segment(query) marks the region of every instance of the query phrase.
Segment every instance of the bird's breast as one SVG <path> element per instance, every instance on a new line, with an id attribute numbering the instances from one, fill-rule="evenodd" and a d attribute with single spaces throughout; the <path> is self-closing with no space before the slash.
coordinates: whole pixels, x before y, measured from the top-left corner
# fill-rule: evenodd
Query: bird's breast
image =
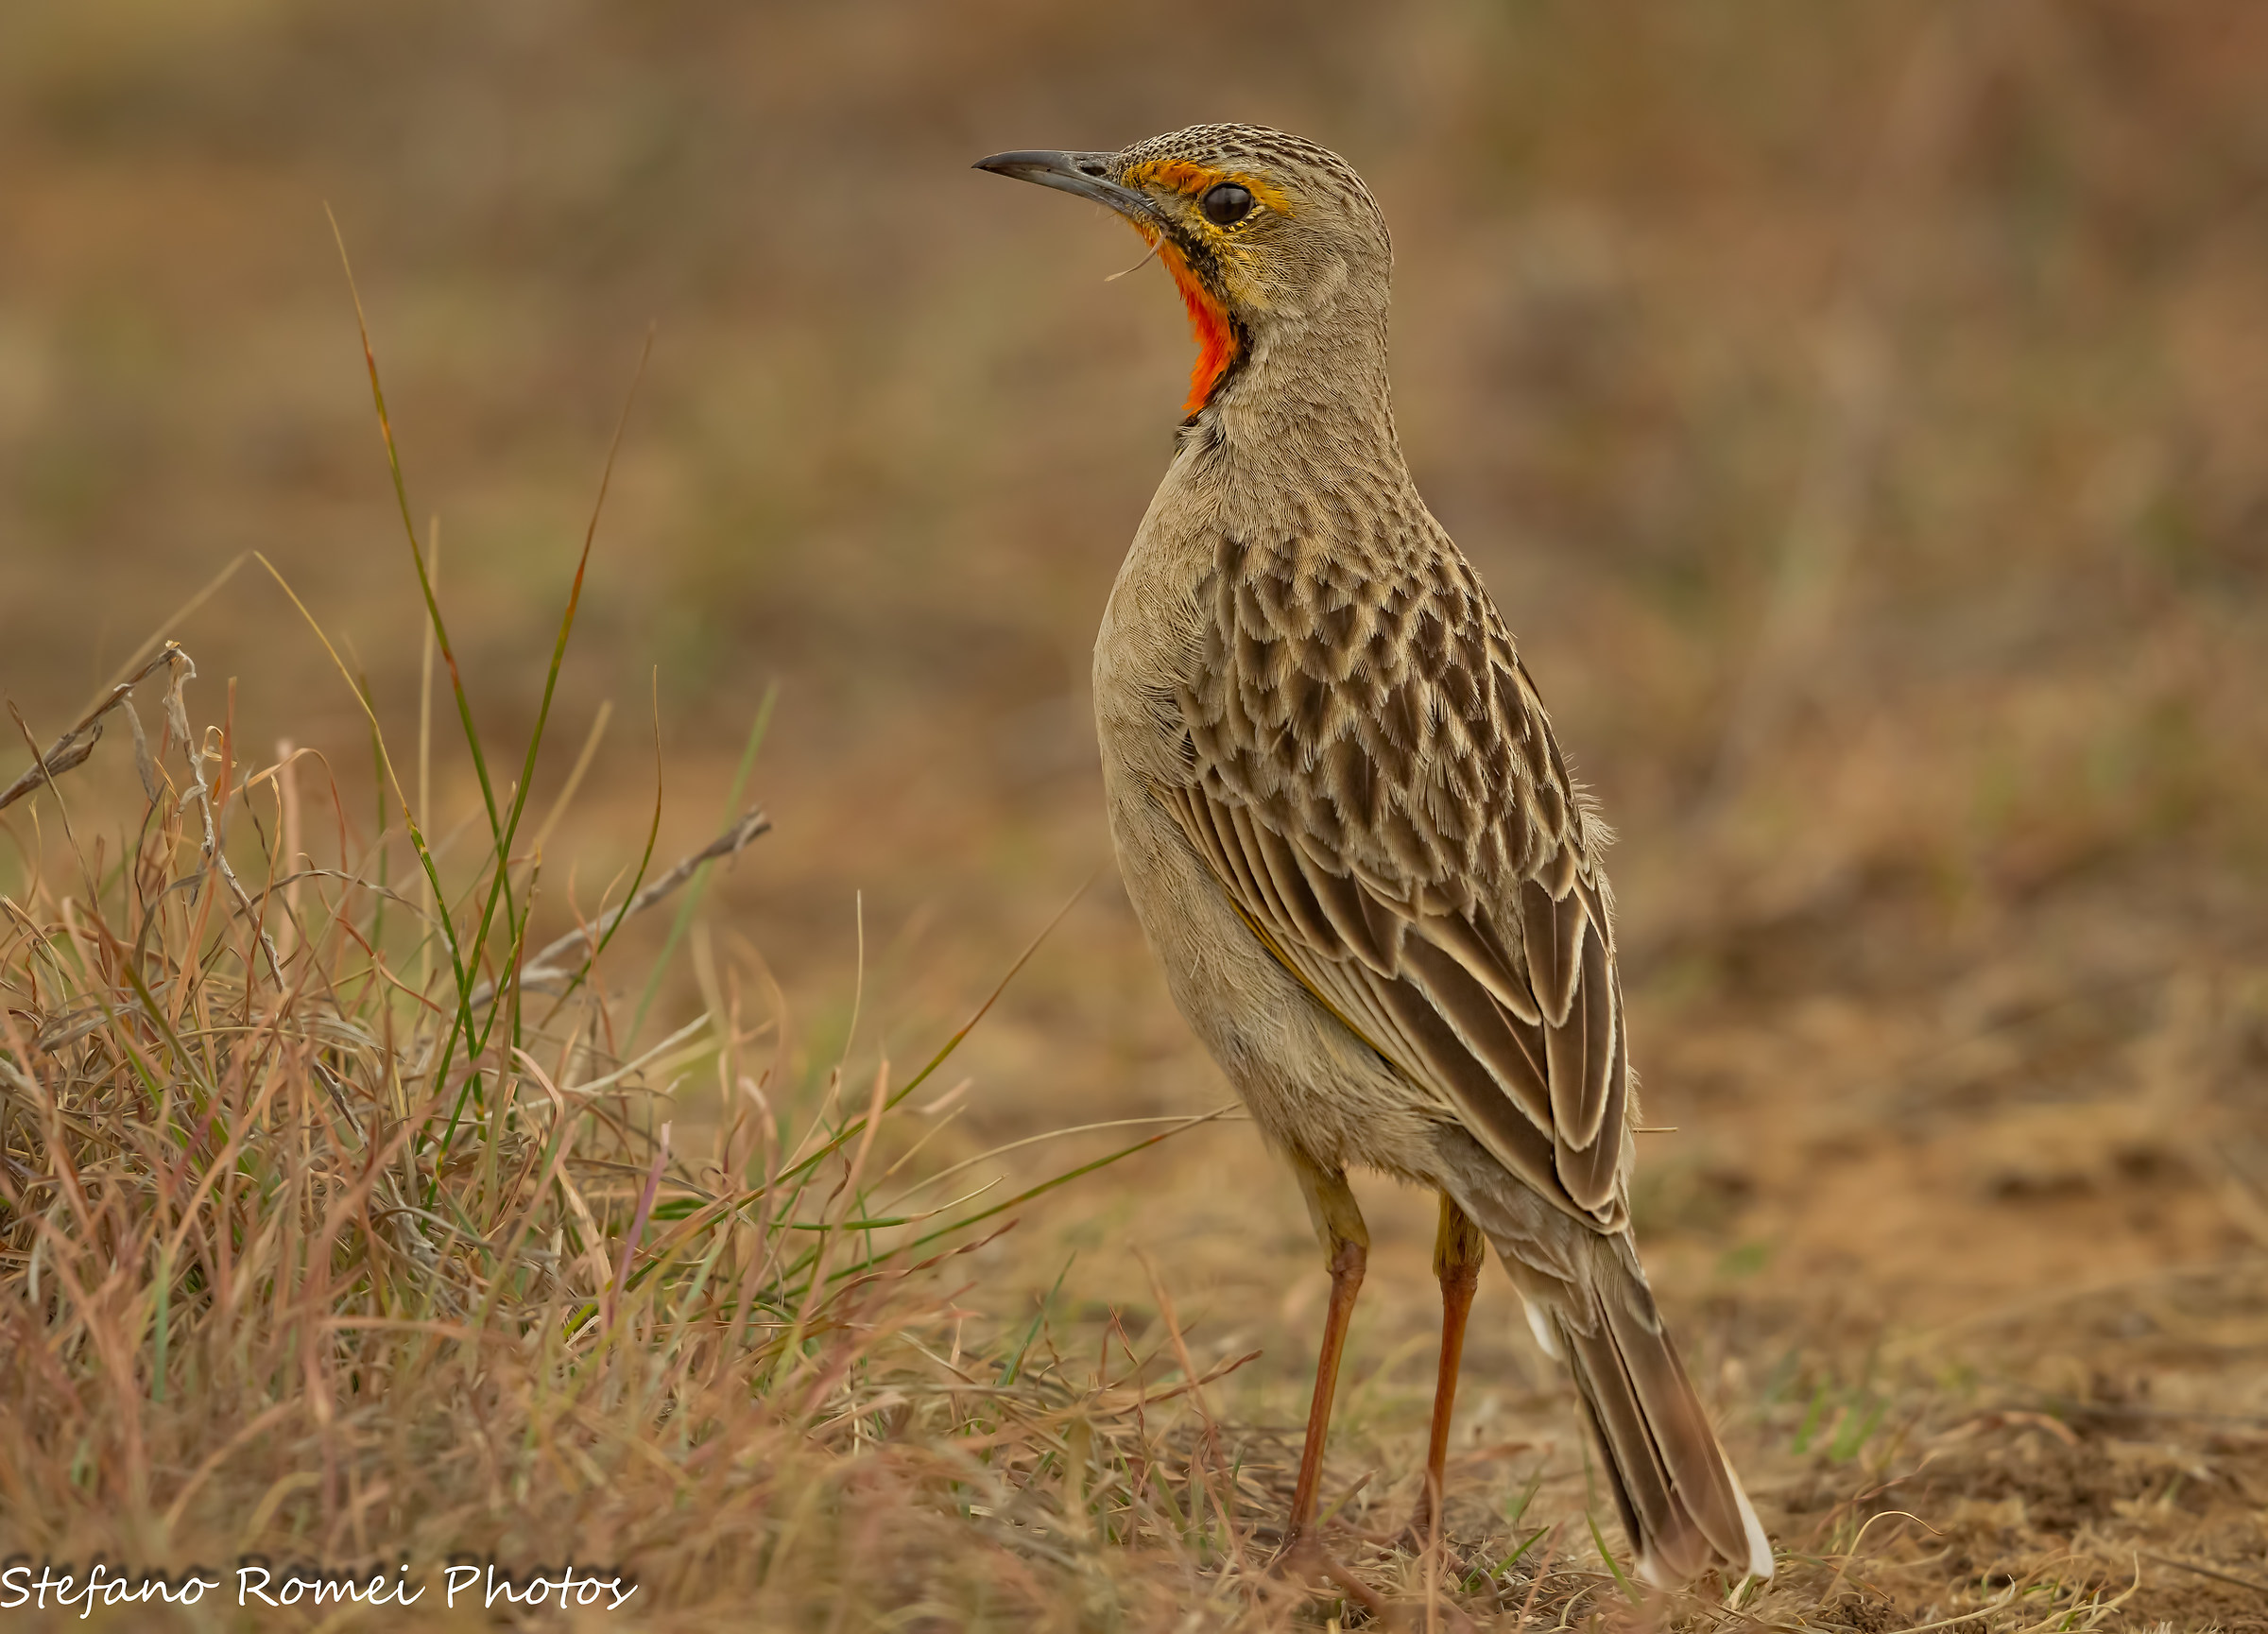
<path id="1" fill-rule="evenodd" d="M 1170 470 L 1145 515 L 1117 576 L 1097 633 L 1093 663 L 1093 696 L 1105 764 L 1115 763 L 1153 777 L 1182 776 L 1181 730 L 1171 700 L 1195 681 L 1206 645 L 1198 592 L 1212 562 L 1212 539 L 1218 532 L 1218 507 L 1201 489 L 1186 480 L 1185 458 Z"/>

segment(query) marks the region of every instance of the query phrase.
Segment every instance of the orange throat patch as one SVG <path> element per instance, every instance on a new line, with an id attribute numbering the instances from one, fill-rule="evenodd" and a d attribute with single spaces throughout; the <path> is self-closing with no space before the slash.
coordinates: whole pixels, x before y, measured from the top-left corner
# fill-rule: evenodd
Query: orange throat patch
<path id="1" fill-rule="evenodd" d="M 1150 223 L 1129 214 L 1127 218 L 1167 267 L 1184 301 L 1198 349 L 1183 414 L 1193 417 L 1202 409 L 1239 358 L 1242 336 L 1227 309 L 1194 272 L 1177 244 Z M 1160 159 L 1134 165 L 1121 179 L 1126 187 L 1166 187 L 1193 199 L 1223 181 L 1236 182 L 1276 214 L 1289 215 L 1292 206 L 1284 192 L 1263 179 L 1207 166 L 1183 159 Z"/>
<path id="2" fill-rule="evenodd" d="M 1236 360 L 1239 349 L 1236 331 L 1225 307 L 1200 282 L 1170 239 L 1157 243 L 1160 257 L 1169 270 L 1184 301 L 1198 351 L 1192 373 L 1190 394 L 1182 408 L 1186 416 L 1194 416 L 1205 406 L 1215 387 Z"/>

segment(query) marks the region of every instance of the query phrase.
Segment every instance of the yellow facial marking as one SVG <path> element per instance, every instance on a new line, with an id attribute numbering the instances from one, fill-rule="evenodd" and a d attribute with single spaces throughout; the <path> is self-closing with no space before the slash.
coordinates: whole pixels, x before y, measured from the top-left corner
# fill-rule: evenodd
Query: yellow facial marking
<path id="1" fill-rule="evenodd" d="M 1185 160 L 1167 159 L 1147 162 L 1129 167 L 1123 179 L 1127 186 L 1157 186 L 1190 197 L 1197 197 L 1225 181 L 1246 187 L 1262 204 L 1282 215 L 1291 214 L 1290 198 L 1280 188 L 1248 174 L 1203 165 Z"/>
<path id="2" fill-rule="evenodd" d="M 1207 241 L 1188 248 L 1204 251 L 1211 284 L 1193 270 L 1183 246 L 1141 215 L 1129 215 L 1126 219 L 1155 249 L 1184 299 L 1198 352 L 1183 413 L 1193 415 L 1203 408 L 1237 359 L 1241 343 L 1228 302 L 1250 299 L 1255 246 L 1237 237 L 1237 227 L 1224 228 L 1204 219 L 1200 210 L 1189 225 Z M 1280 189 L 1257 178 L 1184 160 L 1163 159 L 1131 165 L 1120 180 L 1128 187 L 1172 192 L 1193 199 L 1228 181 L 1246 188 L 1267 209 L 1290 215 L 1290 199 Z"/>
<path id="3" fill-rule="evenodd" d="M 1132 166 L 1125 174 L 1124 180 L 1126 184 L 1138 186 L 1156 186 L 1186 194 L 1195 194 L 1226 179 L 1224 172 L 1183 160 L 1156 160 Z"/>

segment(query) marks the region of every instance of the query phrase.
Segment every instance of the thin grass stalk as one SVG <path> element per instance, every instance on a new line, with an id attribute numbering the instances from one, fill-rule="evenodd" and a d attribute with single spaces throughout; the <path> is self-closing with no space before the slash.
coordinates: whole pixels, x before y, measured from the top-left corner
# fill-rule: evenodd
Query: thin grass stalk
<path id="1" fill-rule="evenodd" d="M 690 881 L 662 946 L 650 970 L 625 1037 L 634 1042 L 659 992 L 670 963 L 700 904 L 707 882 L 707 864 Z M 779 693 L 779 683 L 768 682 L 751 725 L 730 784 L 721 819 L 729 823 L 740 810 L 747 780 L 768 728 Z"/>

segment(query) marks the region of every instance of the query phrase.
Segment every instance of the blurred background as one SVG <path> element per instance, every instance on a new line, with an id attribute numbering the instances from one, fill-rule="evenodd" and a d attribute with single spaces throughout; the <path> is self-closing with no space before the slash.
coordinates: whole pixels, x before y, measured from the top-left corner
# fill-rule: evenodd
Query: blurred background
<path id="1" fill-rule="evenodd" d="M 707 934 L 774 972 L 786 995 L 788 1075 L 808 1078 L 842 1053 L 865 946 L 858 1057 L 922 1060 L 1090 873 L 1102 872 L 971 1043 L 966 1150 L 1069 1124 L 1206 1109 L 1228 1096 L 1169 1007 L 1110 869 L 1085 690 L 1090 640 L 1118 560 L 1167 457 L 1189 354 L 1178 304 L 1130 232 L 1100 213 L 968 168 L 1006 146 L 1111 147 L 1201 118 L 1279 124 L 1340 149 L 1366 175 L 1395 231 L 1397 413 L 1423 492 L 1492 587 L 1574 757 L 1624 836 L 1613 862 L 1649 1121 L 1639 1213 L 1658 1281 L 1727 1402 L 1756 1402 L 1780 1352 L 1829 1378 L 1894 1328 L 1974 1321 L 2061 1290 L 2245 1263 L 2268 1241 L 2268 10 L 2245 4 L 1531 3 L 722 4 L 12 0 L 0 28 L 0 686 L 43 742 L 153 630 L 185 643 L 209 700 L 233 676 L 242 740 L 321 747 L 354 811 L 369 810 L 369 748 L 352 695 L 257 563 L 175 618 L 241 551 L 262 551 L 364 675 L 392 742 L 415 741 L 420 612 L 326 204 L 353 257 L 420 530 L 438 517 L 442 602 L 483 729 L 523 742 L 613 424 L 651 323 L 656 335 L 608 502 L 539 791 L 556 788 L 602 705 L 614 713 L 560 841 L 585 907 L 644 841 L 659 714 L 665 857 L 706 839 L 765 687 L 780 694 L 754 785 L 778 824 L 711 894 Z M 1251 1410 L 1294 1415 L 1323 1283 L 1295 1192 L 1242 1127 L 1199 1129 L 1035 1211 L 977 1301 L 1023 1311 L 1079 1246 L 1065 1320 L 1149 1299 L 1130 1247 L 1154 1247 L 1219 1350 L 1259 1334 Z M 2169 1400 L 2268 1414 L 2225 1354 L 2077 1325 L 1992 1363 L 2029 1390 Z M 1386 1435 L 1415 1431 L 1432 1365 L 1424 1205 L 1372 1189 L 1388 1246 L 1357 1341 Z M 1472 1415 L 1555 1385 L 1504 1319 L 1476 1344 Z M 455 817 L 472 809 L 461 755 L 439 754 Z"/>

